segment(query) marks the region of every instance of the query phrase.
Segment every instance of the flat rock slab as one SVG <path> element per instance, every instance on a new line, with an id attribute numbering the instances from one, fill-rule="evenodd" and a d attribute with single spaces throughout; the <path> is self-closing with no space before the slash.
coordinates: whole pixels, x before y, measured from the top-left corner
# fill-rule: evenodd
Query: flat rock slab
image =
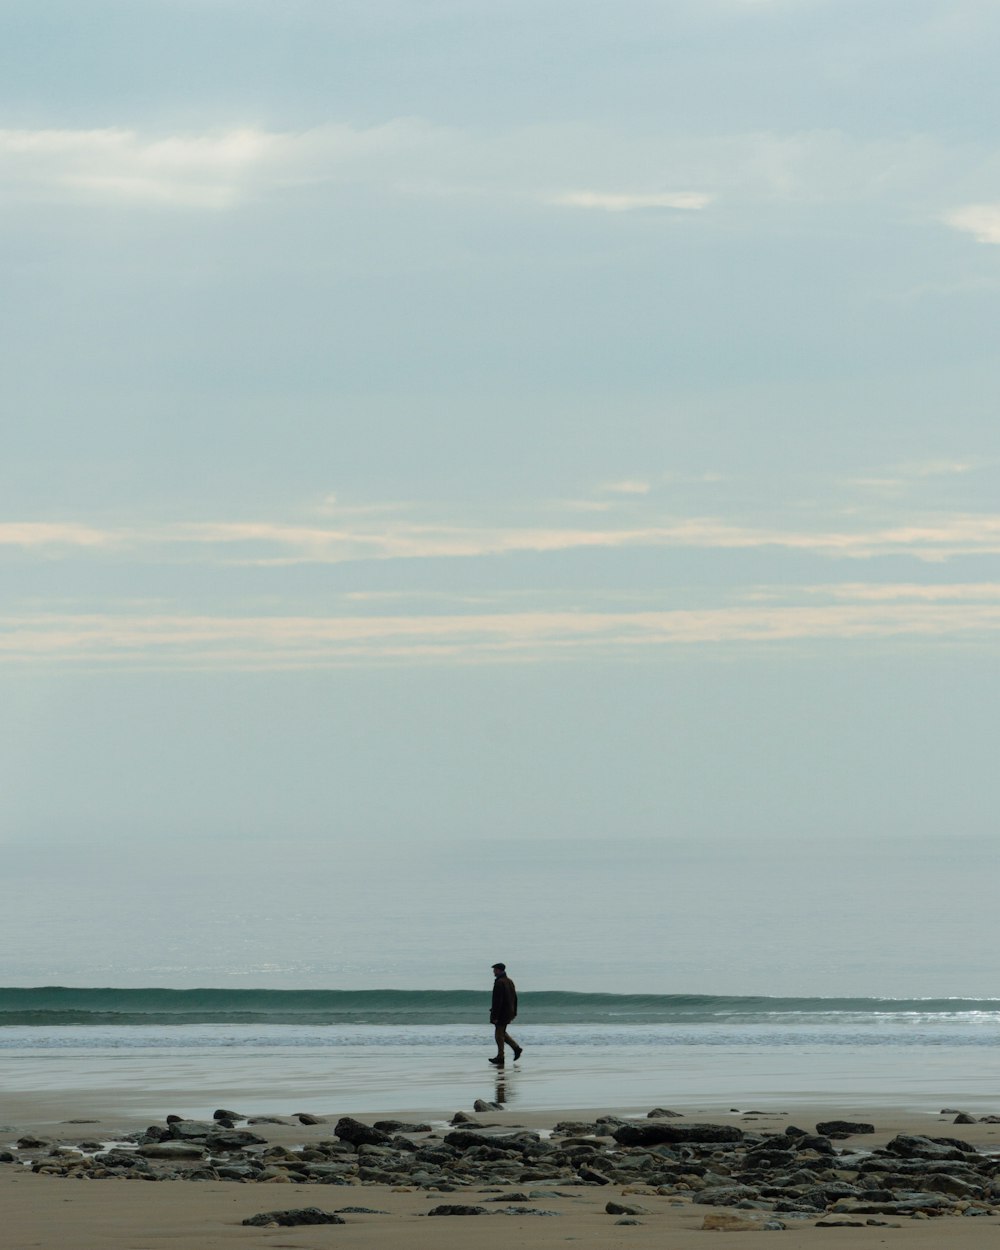
<path id="1" fill-rule="evenodd" d="M 660 1144 L 687 1143 L 718 1143 L 739 1142 L 744 1139 L 744 1132 L 736 1126 L 711 1124 L 681 1123 L 674 1121 L 647 1121 L 643 1123 L 627 1124 L 615 1128 L 612 1135 L 620 1144 L 630 1146 L 636 1145 L 641 1146 Z"/>
<path id="2" fill-rule="evenodd" d="M 463 1216 L 484 1215 L 489 1213 L 485 1207 L 459 1204 L 442 1204 L 428 1211 L 428 1216 Z"/>
<path id="3" fill-rule="evenodd" d="M 561 1214 L 559 1212 L 517 1205 L 511 1205 L 492 1212 L 493 1215 L 522 1216 L 557 1217 Z"/>
<path id="4" fill-rule="evenodd" d="M 871 1134 L 875 1132 L 875 1126 L 869 1123 L 840 1120 L 833 1120 L 820 1123 L 815 1126 L 817 1134 L 829 1137 L 842 1137 L 856 1135 Z"/>
<path id="5" fill-rule="evenodd" d="M 272 1225 L 286 1226 L 332 1224 L 344 1224 L 348 1223 L 342 1217 L 332 1212 L 327 1212 L 315 1207 L 294 1209 L 266 1212 L 242 1220 L 242 1225 L 261 1227 Z"/>
<path id="6" fill-rule="evenodd" d="M 899 1134 L 886 1144 L 886 1151 L 905 1158 L 929 1160 L 961 1160 L 970 1154 L 978 1154 L 974 1146 L 961 1140 L 949 1138 L 930 1138 L 920 1135 Z"/>

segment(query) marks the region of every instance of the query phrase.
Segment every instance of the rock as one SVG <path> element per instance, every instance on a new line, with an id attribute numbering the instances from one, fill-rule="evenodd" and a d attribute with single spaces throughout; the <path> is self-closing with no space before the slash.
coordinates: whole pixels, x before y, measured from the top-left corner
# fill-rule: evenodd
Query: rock
<path id="1" fill-rule="evenodd" d="M 221 1120 L 236 1121 L 246 1120 L 248 1118 L 244 1115 L 233 1111 L 222 1109 L 217 1109 L 213 1114 L 213 1119 L 217 1121 Z"/>
<path id="2" fill-rule="evenodd" d="M 451 1125 L 464 1125 L 468 1127 L 474 1126 L 478 1126 L 479 1122 L 473 1117 L 464 1112 L 460 1111 L 455 1113 L 450 1122 Z"/>
<path id="3" fill-rule="evenodd" d="M 958 1143 L 952 1139 L 930 1138 L 920 1135 L 899 1134 L 886 1144 L 886 1150 L 903 1158 L 933 1160 L 959 1160 L 969 1153 L 976 1153 L 973 1146 L 963 1143 Z"/>
<path id="4" fill-rule="evenodd" d="M 265 1227 L 269 1225 L 290 1226 L 328 1224 L 344 1224 L 348 1223 L 340 1216 L 331 1212 L 327 1212 L 315 1207 L 281 1210 L 261 1213 L 243 1220 L 242 1225 L 247 1226 Z"/>
<path id="5" fill-rule="evenodd" d="M 726 1143 L 739 1142 L 744 1139 L 744 1132 L 735 1126 L 691 1123 L 682 1125 L 674 1122 L 657 1121 L 637 1124 L 625 1124 L 615 1128 L 612 1135 L 620 1144 L 631 1146 L 648 1146 L 664 1143 Z"/>
<path id="6" fill-rule="evenodd" d="M 430 1124 L 421 1122 L 413 1123 L 396 1120 L 382 1120 L 374 1122 L 373 1127 L 378 1130 L 387 1134 L 406 1133 L 429 1133 L 434 1130 Z"/>
<path id="7" fill-rule="evenodd" d="M 117 1148 L 109 1150 L 98 1160 L 102 1166 L 109 1169 L 129 1169 L 148 1170 L 149 1165 L 137 1153 Z"/>
<path id="8" fill-rule="evenodd" d="M 777 1147 L 771 1148 L 761 1147 L 748 1152 L 746 1158 L 746 1167 L 751 1170 L 758 1171 L 768 1171 L 779 1168 L 791 1169 L 796 1166 L 797 1156 L 795 1152 L 789 1149 L 783 1150 Z"/>
<path id="9" fill-rule="evenodd" d="M 839 1138 L 856 1135 L 871 1134 L 875 1132 L 875 1126 L 867 1123 L 842 1120 L 831 1120 L 816 1125 L 816 1133 L 821 1136 Z"/>
<path id="10" fill-rule="evenodd" d="M 614 1215 L 627 1215 L 632 1216 L 644 1214 L 648 1214 L 648 1210 L 638 1205 L 629 1205 L 613 1201 L 606 1202 L 605 1209 L 606 1213 Z"/>
<path id="11" fill-rule="evenodd" d="M 431 1216 L 460 1216 L 483 1215 L 488 1213 L 485 1207 L 479 1206 L 456 1204 L 442 1204 L 430 1210 L 427 1214 Z"/>
<path id="12" fill-rule="evenodd" d="M 610 1178 L 602 1173 L 586 1165 L 581 1165 L 578 1170 L 578 1174 L 580 1178 L 588 1183 L 600 1185 L 606 1185 L 611 1183 Z"/>
<path id="13" fill-rule="evenodd" d="M 16 1145 L 18 1149 L 31 1150 L 42 1149 L 51 1145 L 48 1140 L 42 1139 L 30 1134 L 26 1134 L 17 1140 Z"/>
<path id="14" fill-rule="evenodd" d="M 849 1199 L 836 1202 L 831 1209 L 834 1214 L 897 1215 L 908 1215 L 918 1211 L 938 1213 L 952 1206 L 953 1200 L 940 1194 L 924 1193 L 909 1193 L 893 1200 L 881 1202 L 862 1199 Z"/>
<path id="15" fill-rule="evenodd" d="M 930 1176 L 925 1175 L 920 1178 L 922 1186 L 929 1191 L 944 1193 L 960 1198 L 975 1198 L 981 1195 L 983 1187 L 978 1178 L 971 1183 L 957 1176 L 950 1175 L 946 1173 L 936 1173 Z"/>
<path id="16" fill-rule="evenodd" d="M 481 1099 L 476 1099 L 473 1105 L 475 1111 L 479 1113 L 495 1110 L 503 1110 L 502 1104 L 495 1102 L 488 1102 Z"/>
<path id="17" fill-rule="evenodd" d="M 486 1145 L 495 1147 L 504 1139 L 486 1134 L 482 1132 L 469 1129 L 456 1129 L 446 1134 L 443 1139 L 444 1144 L 463 1151 Z"/>
<path id="18" fill-rule="evenodd" d="M 248 1119 L 248 1124 L 253 1125 L 258 1125 L 262 1124 L 266 1125 L 289 1126 L 293 1123 L 289 1119 L 275 1116 L 256 1116 Z"/>
<path id="19" fill-rule="evenodd" d="M 252 1145 L 266 1145 L 266 1139 L 246 1130 L 228 1129 L 219 1129 L 209 1134 L 205 1139 L 207 1148 L 211 1151 L 230 1151 L 241 1150 Z"/>
<path id="20" fill-rule="evenodd" d="M 702 1225 L 702 1231 L 758 1231 L 763 1227 L 760 1220 L 750 1219 L 725 1213 L 712 1213 L 705 1216 Z"/>
<path id="21" fill-rule="evenodd" d="M 953 1123 L 967 1125 L 974 1124 L 978 1122 L 976 1117 L 970 1114 L 962 1112 L 955 1116 Z"/>
<path id="22" fill-rule="evenodd" d="M 173 1140 L 139 1146 L 138 1154 L 145 1158 L 168 1159 L 199 1159 L 205 1156 L 205 1147 L 193 1141 Z M 107 1166 L 107 1157 L 103 1161 Z"/>
<path id="23" fill-rule="evenodd" d="M 337 1123 L 334 1130 L 336 1137 L 357 1146 L 364 1144 L 368 1145 L 387 1146 L 391 1144 L 391 1135 L 359 1121 L 351 1117 L 343 1117 Z"/>
<path id="24" fill-rule="evenodd" d="M 660 1108 L 651 1109 L 647 1114 L 647 1118 L 683 1118 L 683 1113 L 672 1110 Z"/>
<path id="25" fill-rule="evenodd" d="M 214 1121 L 201 1121 L 181 1119 L 174 1117 L 168 1117 L 168 1123 L 171 1138 L 184 1140 L 205 1138 L 211 1133 L 218 1131 L 218 1124 Z"/>
<path id="26" fill-rule="evenodd" d="M 309 1113 L 294 1113 L 296 1118 L 300 1124 L 308 1126 L 320 1125 L 327 1122 L 325 1117 L 319 1117 Z"/>
<path id="27" fill-rule="evenodd" d="M 724 1206 L 734 1206 L 741 1202 L 748 1200 L 757 1200 L 761 1197 L 759 1191 L 755 1187 L 739 1184 L 705 1187 L 698 1194 L 698 1202 L 703 1205 Z"/>
<path id="28" fill-rule="evenodd" d="M 491 1213 L 495 1215 L 507 1215 L 549 1217 L 557 1217 L 561 1214 L 555 1211 L 539 1209 L 530 1207 L 511 1205 Z"/>

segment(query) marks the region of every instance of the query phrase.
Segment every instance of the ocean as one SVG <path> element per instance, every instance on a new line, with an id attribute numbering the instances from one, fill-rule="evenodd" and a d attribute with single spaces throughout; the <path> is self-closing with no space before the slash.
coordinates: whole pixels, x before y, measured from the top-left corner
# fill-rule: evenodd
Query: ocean
<path id="1" fill-rule="evenodd" d="M 221 1104 L 256 1114 L 394 1112 L 440 1114 L 470 1108 L 477 1097 L 522 1110 L 593 1108 L 640 1110 L 669 1105 L 734 1110 L 764 1102 L 770 1110 L 786 1110 L 798 1103 L 912 1106 L 935 1112 L 946 1106 L 980 1113 L 1000 1111 L 1000 1064 L 997 1059 L 1000 999 L 785 998 L 753 996 L 524 992 L 515 1032 L 525 1056 L 497 1074 L 486 1062 L 493 1049 L 486 992 L 481 990 L 287 990 L 52 987 L 0 988 L 0 1069 L 5 1092 L 63 1094 L 68 1116 L 83 1095 L 137 1115 L 205 1115 Z"/>

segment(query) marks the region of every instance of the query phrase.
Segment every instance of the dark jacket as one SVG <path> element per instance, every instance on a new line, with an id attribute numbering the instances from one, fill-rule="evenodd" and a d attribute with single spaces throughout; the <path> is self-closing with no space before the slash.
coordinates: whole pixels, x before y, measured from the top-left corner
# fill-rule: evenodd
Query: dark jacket
<path id="1" fill-rule="evenodd" d="M 517 1016 L 517 997 L 516 988 L 512 980 L 507 975 L 495 978 L 493 989 L 490 1016 L 491 1023 L 509 1023 Z"/>

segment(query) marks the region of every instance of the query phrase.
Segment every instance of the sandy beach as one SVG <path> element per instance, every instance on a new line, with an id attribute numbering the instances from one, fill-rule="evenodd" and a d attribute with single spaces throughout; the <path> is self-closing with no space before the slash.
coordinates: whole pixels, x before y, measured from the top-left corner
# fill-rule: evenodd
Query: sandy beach
<path id="1" fill-rule="evenodd" d="M 395 1247 L 468 1247 L 469 1240 L 530 1248 L 569 1240 L 597 1248 L 677 1246 L 742 1244 L 763 1232 L 708 1230 L 705 1218 L 764 1219 L 769 1213 L 699 1204 L 696 1193 L 666 1192 L 642 1183 L 587 1184 L 580 1181 L 472 1183 L 451 1194 L 412 1185 L 370 1183 L 326 1184 L 169 1180 L 153 1184 L 125 1178 L 85 1179 L 35 1173 L 29 1161 L 43 1165 L 54 1149 L 79 1147 L 82 1142 L 116 1142 L 147 1127 L 148 1121 L 97 1107 L 92 1091 L 73 1095 L 21 1093 L 2 1101 L 0 1148 L 13 1152 L 16 1161 L 0 1164 L 0 1207 L 4 1214 L 3 1244 L 7 1250 L 66 1247 L 76 1250 L 138 1250 L 173 1246 L 208 1250 L 230 1246 L 326 1248 L 332 1245 Z M 1000 1152 L 1000 1125 L 983 1122 L 954 1126 L 955 1112 L 934 1108 L 821 1104 L 784 1109 L 781 1105 L 742 1107 L 722 1102 L 672 1105 L 683 1121 L 735 1126 L 752 1135 L 783 1135 L 791 1124 L 812 1134 L 816 1125 L 832 1119 L 867 1121 L 876 1132 L 835 1145 L 868 1151 L 881 1148 L 899 1133 L 959 1138 L 983 1152 Z M 1000 1230 L 1000 1215 L 963 1218 L 956 1211 L 936 1217 L 848 1216 L 818 1212 L 809 1218 L 788 1219 L 778 1244 L 790 1247 L 821 1245 L 829 1238 L 849 1238 L 852 1246 L 977 1246 L 994 1242 Z M 610 1113 L 644 1122 L 651 1108 L 628 1107 L 535 1112 L 524 1110 L 479 1111 L 475 1116 L 486 1135 L 533 1129 L 544 1137 L 561 1121 L 583 1122 Z M 270 1145 L 297 1151 L 331 1139 L 339 1115 L 324 1109 L 288 1108 L 286 1124 L 253 1125 Z M 344 1212 L 342 1225 L 249 1227 L 241 1221 L 262 1212 L 314 1206 L 328 1212 L 363 1206 L 368 1212 Z M 428 1218 L 434 1207 L 455 1202 L 486 1205 L 489 1215 Z M 446 1135 L 459 1108 L 451 1107 L 430 1121 L 436 1141 Z M 607 1212 L 608 1202 L 642 1208 L 632 1224 L 619 1224 L 620 1215 Z M 47 1144 L 34 1150 L 11 1149 L 29 1133 Z M 295 1116 L 313 1110 L 321 1123 L 301 1124 Z M 825 1221 L 840 1222 L 840 1227 L 816 1227 Z M 400 1111 L 398 1119 L 413 1119 L 412 1112 Z M 380 1116 L 357 1117 L 369 1125 Z M 508 1214 L 508 1206 L 526 1209 Z"/>

